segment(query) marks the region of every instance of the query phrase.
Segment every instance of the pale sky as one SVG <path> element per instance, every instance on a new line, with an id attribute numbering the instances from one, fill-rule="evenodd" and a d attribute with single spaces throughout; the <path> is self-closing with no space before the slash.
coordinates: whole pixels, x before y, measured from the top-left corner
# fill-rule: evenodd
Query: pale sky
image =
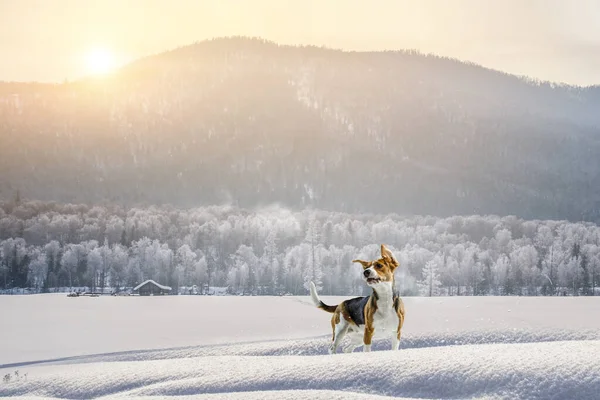
<path id="1" fill-rule="evenodd" d="M 122 60 L 130 60 L 213 37 L 237 35 L 257 36 L 284 44 L 313 44 L 352 50 L 413 49 L 475 62 L 488 67 L 540 79 L 585 85 L 600 84 L 600 0 L 288 0 L 0 0 L 0 80 L 33 81 L 55 81 L 72 80 L 90 72 L 84 56 L 95 48 L 104 48 Z"/>

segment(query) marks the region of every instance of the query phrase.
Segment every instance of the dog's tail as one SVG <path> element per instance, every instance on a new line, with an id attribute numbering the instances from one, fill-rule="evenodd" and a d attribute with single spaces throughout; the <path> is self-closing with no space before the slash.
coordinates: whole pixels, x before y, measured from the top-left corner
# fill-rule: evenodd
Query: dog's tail
<path id="1" fill-rule="evenodd" d="M 337 307 L 338 306 L 333 306 L 327 305 L 321 301 L 319 297 L 318 296 L 316 288 L 313 282 L 311 280 L 310 285 L 310 292 L 311 298 L 315 306 L 325 311 L 330 313 L 334 313 Z"/>

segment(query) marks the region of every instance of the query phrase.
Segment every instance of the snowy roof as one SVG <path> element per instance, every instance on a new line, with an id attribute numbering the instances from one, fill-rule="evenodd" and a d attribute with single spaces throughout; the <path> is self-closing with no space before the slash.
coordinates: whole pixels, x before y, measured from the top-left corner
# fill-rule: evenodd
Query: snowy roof
<path id="1" fill-rule="evenodd" d="M 172 288 L 168 286 L 166 286 L 159 284 L 153 280 L 150 279 L 143 282 L 137 286 L 132 290 L 136 291 L 137 290 L 148 283 L 150 283 L 164 290 L 172 290 Z"/>

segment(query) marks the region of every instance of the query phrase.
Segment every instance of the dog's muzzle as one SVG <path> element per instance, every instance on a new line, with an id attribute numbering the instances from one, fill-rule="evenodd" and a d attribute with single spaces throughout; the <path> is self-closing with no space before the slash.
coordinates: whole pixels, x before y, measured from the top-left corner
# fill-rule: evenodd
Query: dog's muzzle
<path id="1" fill-rule="evenodd" d="M 368 284 L 381 282 L 381 278 L 378 277 L 377 274 L 373 274 L 375 275 L 373 278 L 372 273 L 373 272 L 369 269 L 368 269 L 363 272 L 364 277 L 365 277 Z"/>

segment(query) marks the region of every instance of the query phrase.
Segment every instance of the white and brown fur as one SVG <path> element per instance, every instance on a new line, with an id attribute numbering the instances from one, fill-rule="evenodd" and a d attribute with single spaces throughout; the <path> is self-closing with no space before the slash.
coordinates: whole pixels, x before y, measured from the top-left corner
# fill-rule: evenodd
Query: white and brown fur
<path id="1" fill-rule="evenodd" d="M 315 285 L 311 281 L 310 292 L 313 303 L 320 309 L 333 314 L 331 321 L 333 332 L 332 342 L 329 347 L 329 354 L 336 353 L 338 347 L 347 335 L 350 339 L 349 344 L 343 348 L 343 352 L 350 353 L 362 345 L 365 352 L 371 351 L 372 338 L 392 338 L 392 350 L 399 350 L 401 331 L 405 317 L 405 310 L 403 302 L 395 289 L 394 271 L 400 265 L 388 248 L 381 244 L 381 258 L 373 261 L 353 260 L 363 266 L 363 278 L 368 286 L 372 288 L 373 292 L 370 296 L 358 297 L 344 301 L 336 306 L 327 305 L 319 299 Z"/>

